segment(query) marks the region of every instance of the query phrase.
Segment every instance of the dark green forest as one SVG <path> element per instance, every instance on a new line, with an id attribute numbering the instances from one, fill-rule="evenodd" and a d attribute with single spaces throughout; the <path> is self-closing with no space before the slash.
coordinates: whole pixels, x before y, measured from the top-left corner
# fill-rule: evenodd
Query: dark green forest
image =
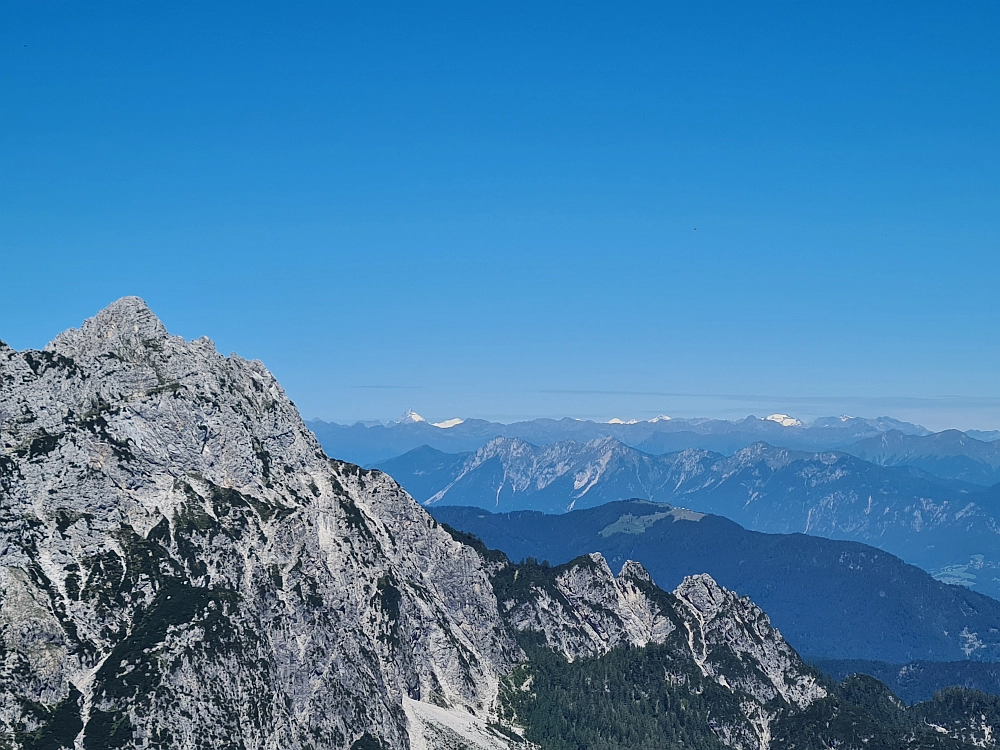
<path id="1" fill-rule="evenodd" d="M 518 668 L 507 683 L 505 697 L 507 716 L 526 728 L 525 738 L 549 750 L 722 750 L 721 730 L 748 737 L 749 725 L 740 712 L 735 694 L 702 676 L 662 646 L 617 649 L 600 658 L 578 660 L 572 663 L 540 644 L 535 637 L 521 638 L 530 661 Z M 771 750 L 826 750 L 830 748 L 877 748 L 881 750 L 955 750 L 984 745 L 989 730 L 982 727 L 1000 724 L 1000 697 L 955 687 L 940 691 L 929 701 L 909 707 L 880 682 L 866 675 L 853 675 L 841 683 L 827 682 L 830 695 L 798 713 L 775 705 L 778 717 L 772 726 Z"/>

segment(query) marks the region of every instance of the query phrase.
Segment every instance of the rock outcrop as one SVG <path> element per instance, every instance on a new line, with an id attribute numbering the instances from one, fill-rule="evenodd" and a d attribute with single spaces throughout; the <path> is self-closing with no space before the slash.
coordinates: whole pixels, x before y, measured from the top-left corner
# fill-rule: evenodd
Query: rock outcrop
<path id="1" fill-rule="evenodd" d="M 477 553 L 452 539 L 387 476 L 328 459 L 276 381 L 261 363 L 219 355 L 207 337 L 189 342 L 169 334 L 141 300 L 126 297 L 39 351 L 0 350 L 0 746 L 25 747 L 45 736 L 50 747 L 293 748 L 408 748 L 413 727 L 403 699 L 489 720 L 497 697 L 499 679 L 522 655 L 501 624 L 490 583 Z"/>
<path id="2" fill-rule="evenodd" d="M 499 572 L 494 581 L 502 612 L 516 631 L 538 633 L 546 645 L 571 661 L 602 656 L 617 648 L 641 648 L 660 644 L 674 654 L 676 669 L 664 679 L 685 682 L 707 679 L 726 689 L 738 720 L 720 722 L 713 728 L 723 743 L 736 748 L 768 748 L 772 721 L 786 713 L 800 711 L 828 694 L 814 670 L 805 665 L 760 609 L 749 600 L 721 587 L 708 575 L 688 576 L 672 594 L 657 588 L 641 564 L 628 560 L 616 578 L 601 554 L 594 553 L 554 568 L 528 563 Z"/>

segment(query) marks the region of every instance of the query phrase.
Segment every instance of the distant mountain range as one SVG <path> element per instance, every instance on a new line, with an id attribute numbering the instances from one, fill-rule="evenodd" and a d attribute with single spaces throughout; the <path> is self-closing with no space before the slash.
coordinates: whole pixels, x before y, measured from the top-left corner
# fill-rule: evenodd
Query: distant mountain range
<path id="1" fill-rule="evenodd" d="M 961 661 L 945 662 L 917 661 L 904 664 L 895 664 L 877 661 L 855 660 L 824 660 L 812 660 L 813 664 L 835 680 L 843 680 L 854 674 L 870 675 L 885 684 L 897 696 L 909 704 L 932 699 L 936 691 L 946 686 L 957 686 L 1000 696 L 1000 664 L 993 662 Z"/>
<path id="2" fill-rule="evenodd" d="M 921 469 L 941 478 L 954 479 L 989 487 L 1000 482 L 1000 440 L 983 441 L 957 430 L 950 430 L 924 435 L 908 434 L 898 430 L 891 430 L 863 440 L 844 448 L 846 452 L 868 461 L 884 466 L 906 465 Z"/>
<path id="3" fill-rule="evenodd" d="M 922 427 L 890 418 L 825 417 L 806 424 L 788 415 L 777 414 L 762 418 L 751 416 L 741 420 L 689 419 L 673 418 L 663 415 L 647 421 L 623 420 L 618 419 L 605 422 L 571 419 L 538 419 L 507 424 L 475 419 L 453 419 L 432 424 L 409 410 L 399 421 L 385 424 L 376 422 L 344 425 L 316 420 L 307 423 L 329 455 L 365 466 L 396 456 L 423 445 L 451 453 L 477 450 L 495 437 L 516 437 L 538 445 L 570 440 L 586 442 L 603 437 L 613 437 L 625 444 L 653 454 L 697 448 L 728 454 L 759 441 L 790 448 L 816 451 L 842 448 L 892 430 L 908 435 L 926 435 L 930 432 Z"/>
<path id="4" fill-rule="evenodd" d="M 949 581 L 975 587 L 982 592 L 1000 596 L 1000 529 L 996 520 L 1000 491 L 954 480 L 946 481 L 911 466 L 881 466 L 842 452 L 808 453 L 756 443 L 730 456 L 695 449 L 657 456 L 648 454 L 608 437 L 582 444 L 568 441 L 538 447 L 517 438 L 496 438 L 474 453 L 448 455 L 425 446 L 378 465 L 425 505 L 470 505 L 494 511 L 531 509 L 551 513 L 592 507 L 632 497 L 670 503 L 724 516 L 753 530 L 777 533 L 801 533 L 864 542 L 889 551 Z"/>
<path id="5" fill-rule="evenodd" d="M 890 554 L 862 544 L 818 538 L 800 534 L 783 535 L 752 532 L 726 519 L 647 502 L 625 501 L 553 516 L 530 511 L 494 514 L 472 507 L 431 506 L 431 513 L 438 521 L 475 536 L 514 559 L 536 558 L 560 565 L 586 550 L 599 552 L 615 567 L 630 559 L 642 563 L 660 587 L 670 589 L 696 571 L 708 573 L 724 587 L 750 597 L 768 612 L 774 624 L 800 653 L 814 658 L 861 659 L 903 663 L 918 659 L 935 660 L 983 659 L 1000 661 L 1000 602 L 957 586 L 947 585 Z"/>
<path id="6" fill-rule="evenodd" d="M 394 423 L 359 423 L 348 426 L 316 420 L 308 423 L 329 454 L 364 465 L 372 465 L 425 445 L 447 453 L 474 452 L 496 437 L 516 437 L 539 446 L 564 441 L 588 442 L 603 437 L 613 437 L 628 446 L 656 455 L 694 448 L 730 455 L 759 441 L 795 450 L 821 451 L 840 450 L 882 466 L 913 466 L 942 479 L 987 486 L 1000 482 L 1000 432 L 946 430 L 934 434 L 922 427 L 886 417 L 875 419 L 827 417 L 806 424 L 786 415 L 777 414 L 761 419 L 750 417 L 735 421 L 700 419 L 673 419 L 663 416 L 645 422 L 614 420 L 606 423 L 571 419 L 539 419 L 509 424 L 470 419 L 454 419 L 432 424 L 411 411 Z"/>

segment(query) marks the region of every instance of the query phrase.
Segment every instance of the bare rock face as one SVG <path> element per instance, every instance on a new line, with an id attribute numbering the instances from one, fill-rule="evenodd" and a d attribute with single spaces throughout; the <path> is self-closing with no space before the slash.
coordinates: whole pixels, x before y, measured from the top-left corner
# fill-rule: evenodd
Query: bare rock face
<path id="1" fill-rule="evenodd" d="M 651 583 L 649 575 L 639 563 L 628 561 L 616 579 L 601 553 L 593 553 L 569 564 L 555 574 L 552 584 L 542 580 L 527 582 L 527 587 L 504 595 L 500 590 L 501 607 L 508 622 L 518 631 L 530 630 L 543 633 L 548 645 L 571 661 L 578 658 L 600 656 L 619 646 L 643 647 L 651 643 L 662 643 L 677 626 L 669 613 L 665 613 L 660 604 L 646 595 Z M 513 572 L 519 579 L 523 570 Z"/>
<path id="2" fill-rule="evenodd" d="M 672 594 L 657 588 L 641 564 L 628 560 L 615 578 L 602 555 L 594 553 L 554 568 L 532 565 L 513 566 L 497 575 L 494 582 L 502 611 L 515 630 L 539 633 L 548 647 L 564 655 L 568 661 L 601 656 L 616 648 L 660 645 L 671 650 L 677 673 L 664 675 L 667 681 L 688 684 L 696 691 L 695 680 L 710 680 L 728 691 L 737 720 L 719 721 L 712 728 L 724 743 L 734 748 L 763 750 L 770 745 L 772 723 L 785 712 L 800 711 L 828 694 L 813 671 L 805 665 L 760 609 L 749 600 L 721 587 L 708 575 L 688 576 Z"/>
<path id="3" fill-rule="evenodd" d="M 687 629 L 691 635 L 692 654 L 705 673 L 743 690 L 763 704 L 777 699 L 801 709 L 827 694 L 811 673 L 803 670 L 801 660 L 777 630 L 772 627 L 766 614 L 747 597 L 741 597 L 717 584 L 708 574 L 686 577 L 673 593 L 682 606 Z M 743 669 L 735 668 L 731 656 Z"/>
<path id="4" fill-rule="evenodd" d="M 499 678 L 522 656 L 502 625 L 484 564 L 473 550 L 454 541 L 387 476 L 327 459 L 278 384 L 261 363 L 219 355 L 206 337 L 192 342 L 170 335 L 140 299 L 124 298 L 38 352 L 0 349 L 0 746 L 24 747 L 42 735 L 53 748 L 408 748 L 413 728 L 403 701 L 465 713 L 484 723 L 493 713 Z"/>
<path id="5" fill-rule="evenodd" d="M 708 574 L 686 577 L 674 592 L 684 624 L 692 656 L 702 673 L 740 696 L 740 709 L 752 728 L 752 737 L 761 749 L 769 747 L 771 740 L 771 725 L 783 709 L 801 710 L 827 695 L 826 691 L 776 629 L 772 628 L 767 615 L 748 598 L 739 596 L 720 586 Z M 747 746 L 746 732 L 719 727 L 720 738 L 732 746 Z"/>

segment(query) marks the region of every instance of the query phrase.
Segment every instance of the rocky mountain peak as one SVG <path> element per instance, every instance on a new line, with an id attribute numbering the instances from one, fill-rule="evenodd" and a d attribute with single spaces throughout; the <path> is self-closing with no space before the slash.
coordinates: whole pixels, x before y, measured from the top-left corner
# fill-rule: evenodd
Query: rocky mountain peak
<path id="1" fill-rule="evenodd" d="M 519 438 L 513 437 L 498 436 L 490 440 L 480 449 L 472 457 L 481 461 L 496 456 L 508 457 L 513 456 L 519 456 L 530 451 L 534 448 L 531 444 Z"/>
<path id="2" fill-rule="evenodd" d="M 85 356 L 95 356 L 106 353 L 131 353 L 167 339 L 169 335 L 164 325 L 140 297 L 130 296 L 117 300 L 86 321 L 79 329 L 71 329 L 60 334 L 46 347 L 46 351 L 70 357 Z"/>
<path id="3" fill-rule="evenodd" d="M 409 747 L 428 717 L 419 705 L 488 721 L 495 707 L 500 679 L 521 656 L 501 622 L 486 570 L 473 549 L 457 543 L 387 476 L 328 459 L 264 365 L 218 354 L 207 338 L 189 342 L 170 334 L 139 298 L 124 298 L 41 351 L 0 350 L 0 629 L 4 663 L 0 691 L 0 735 L 13 737 L 49 731 L 53 715 L 76 748 L 135 747 L 149 738 L 173 748 L 237 745 L 260 750 L 290 747 Z"/>
<path id="4" fill-rule="evenodd" d="M 652 584 L 652 578 L 650 574 L 641 563 L 631 560 L 626 560 L 621 569 L 618 578 L 620 580 L 625 580 L 647 584 Z"/>
<path id="5" fill-rule="evenodd" d="M 413 424 L 426 422 L 427 420 L 412 409 L 407 409 L 401 417 L 396 423 L 399 424 Z"/>
<path id="6" fill-rule="evenodd" d="M 703 619 L 707 621 L 712 619 L 726 606 L 728 597 L 733 595 L 724 589 L 708 574 L 699 574 L 685 578 L 674 592 L 676 596 L 696 610 Z"/>
<path id="7" fill-rule="evenodd" d="M 759 463 L 767 467 L 771 470 L 777 470 L 786 466 L 795 460 L 809 455 L 801 452 L 791 451 L 785 448 L 776 447 L 766 442 L 758 441 L 734 453 L 726 463 L 729 471 Z"/>

